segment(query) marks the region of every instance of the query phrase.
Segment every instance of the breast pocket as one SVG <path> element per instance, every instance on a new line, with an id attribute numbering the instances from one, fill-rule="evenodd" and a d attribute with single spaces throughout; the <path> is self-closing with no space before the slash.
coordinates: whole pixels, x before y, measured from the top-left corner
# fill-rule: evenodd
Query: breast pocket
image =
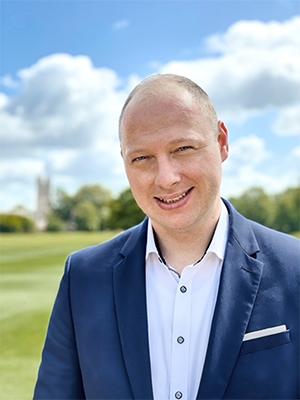
<path id="1" fill-rule="evenodd" d="M 287 330 L 287 331 L 272 335 L 250 340 L 243 342 L 241 349 L 241 354 L 246 354 L 259 351 L 270 349 L 274 347 L 280 346 L 291 342 L 290 330 Z"/>

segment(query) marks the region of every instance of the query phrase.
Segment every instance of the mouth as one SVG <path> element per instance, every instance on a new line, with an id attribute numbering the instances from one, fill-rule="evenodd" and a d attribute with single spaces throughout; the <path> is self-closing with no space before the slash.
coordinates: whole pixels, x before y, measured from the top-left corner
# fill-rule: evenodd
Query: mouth
<path id="1" fill-rule="evenodd" d="M 173 205 L 182 202 L 183 199 L 186 198 L 193 189 L 193 187 L 189 188 L 189 189 L 174 197 L 169 198 L 165 197 L 163 197 L 155 196 L 155 198 L 160 204 L 169 205 Z"/>

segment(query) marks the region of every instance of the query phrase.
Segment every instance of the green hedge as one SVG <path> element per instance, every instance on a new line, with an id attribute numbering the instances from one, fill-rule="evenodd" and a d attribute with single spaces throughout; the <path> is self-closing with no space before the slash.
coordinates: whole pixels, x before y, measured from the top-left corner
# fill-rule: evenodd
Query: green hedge
<path id="1" fill-rule="evenodd" d="M 35 225 L 33 220 L 29 218 L 22 216 L 11 214 L 0 214 L 0 232 L 13 232 L 17 233 L 18 232 L 33 232 L 35 229 Z"/>

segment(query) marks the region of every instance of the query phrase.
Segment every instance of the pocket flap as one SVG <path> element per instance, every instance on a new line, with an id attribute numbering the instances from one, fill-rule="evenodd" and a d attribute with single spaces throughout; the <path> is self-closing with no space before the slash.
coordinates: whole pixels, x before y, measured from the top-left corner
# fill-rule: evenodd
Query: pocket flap
<path id="1" fill-rule="evenodd" d="M 255 339 L 243 342 L 241 349 L 241 354 L 245 354 L 249 353 L 268 349 L 285 344 L 291 342 L 290 334 L 290 330 L 287 330 L 287 331 L 276 334 Z"/>

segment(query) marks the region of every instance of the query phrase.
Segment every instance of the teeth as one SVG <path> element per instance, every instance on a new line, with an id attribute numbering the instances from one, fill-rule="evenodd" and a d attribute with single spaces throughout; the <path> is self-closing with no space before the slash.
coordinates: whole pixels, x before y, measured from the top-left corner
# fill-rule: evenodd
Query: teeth
<path id="1" fill-rule="evenodd" d="M 169 204 L 171 204 L 177 202 L 183 198 L 187 195 L 188 191 L 175 198 L 169 200 L 161 198 L 158 199 L 164 203 Z"/>

